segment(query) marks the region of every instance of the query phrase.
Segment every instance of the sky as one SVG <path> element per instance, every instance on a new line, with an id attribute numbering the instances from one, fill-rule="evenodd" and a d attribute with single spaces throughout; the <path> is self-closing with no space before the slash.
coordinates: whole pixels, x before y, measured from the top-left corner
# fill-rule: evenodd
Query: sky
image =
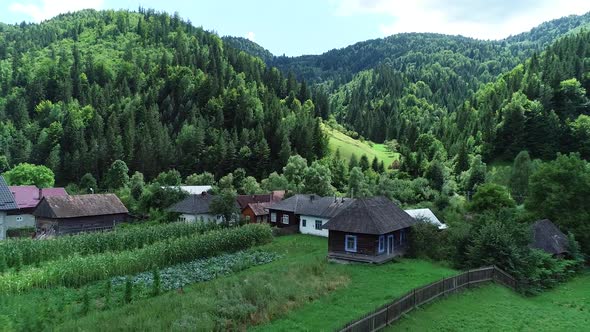
<path id="1" fill-rule="evenodd" d="M 180 16 L 191 21 L 195 25 L 223 36 L 228 35 L 244 37 L 253 40 L 276 55 L 295 56 L 305 54 L 319 54 L 335 48 L 341 48 L 363 40 L 379 38 L 402 32 L 432 32 L 465 36 L 482 39 L 500 39 L 527 31 L 543 22 L 572 14 L 583 14 L 590 11 L 590 0 L 364 0 L 209 0 L 12 0 L 0 0 L 0 22 L 9 23 L 26 22 L 40 22 L 59 14 L 86 8 L 103 9 L 128 9 L 135 10 L 140 6 L 170 13 L 178 12 Z"/>

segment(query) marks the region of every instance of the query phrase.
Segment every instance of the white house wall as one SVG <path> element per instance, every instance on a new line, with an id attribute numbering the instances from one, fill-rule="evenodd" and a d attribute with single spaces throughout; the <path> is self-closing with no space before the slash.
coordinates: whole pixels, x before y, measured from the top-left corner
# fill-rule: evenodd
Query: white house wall
<path id="1" fill-rule="evenodd" d="M 316 220 L 321 221 L 322 226 L 327 223 L 329 219 L 316 217 L 312 216 L 301 215 L 300 218 L 299 229 L 301 234 L 308 234 L 317 236 L 328 237 L 328 229 L 322 229 L 318 230 L 315 228 Z M 305 222 L 305 226 L 303 226 L 304 224 Z"/>
<path id="2" fill-rule="evenodd" d="M 206 222 L 213 222 L 220 223 L 222 219 L 219 217 L 209 214 L 181 214 L 179 218 L 180 221 L 191 222 L 203 221 Z"/>
<path id="3" fill-rule="evenodd" d="M 29 214 L 21 214 L 19 215 L 6 215 L 4 219 L 5 221 L 5 229 L 14 229 L 30 227 L 35 227 L 35 218 L 33 215 Z M 18 220 L 19 216 L 23 220 Z"/>

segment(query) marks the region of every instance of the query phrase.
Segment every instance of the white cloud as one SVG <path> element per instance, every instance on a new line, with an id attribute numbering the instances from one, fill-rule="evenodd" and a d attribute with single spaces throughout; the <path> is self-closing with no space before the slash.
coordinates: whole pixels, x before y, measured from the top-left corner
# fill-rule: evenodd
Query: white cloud
<path id="1" fill-rule="evenodd" d="M 432 0 L 333 0 L 336 6 L 335 14 L 339 16 L 350 16 L 368 14 L 383 16 L 388 23 L 381 23 L 378 27 L 383 35 L 388 35 L 404 32 L 431 32 L 466 36 L 483 39 L 499 39 L 527 31 L 543 22 L 572 14 L 582 14 L 590 11 L 590 1 L 568 0 L 497 0 L 493 1 L 483 0 L 448 0 L 444 1 Z"/>
<path id="2" fill-rule="evenodd" d="M 9 11 L 14 12 L 23 13 L 29 16 L 33 21 L 38 22 L 51 18 L 59 14 L 92 8 L 93 9 L 102 9 L 105 0 L 42 0 L 40 5 L 31 3 L 17 2 L 12 3 L 9 7 Z"/>
<path id="3" fill-rule="evenodd" d="M 249 32 L 246 34 L 246 38 L 251 41 L 255 41 L 255 33 L 253 32 Z"/>

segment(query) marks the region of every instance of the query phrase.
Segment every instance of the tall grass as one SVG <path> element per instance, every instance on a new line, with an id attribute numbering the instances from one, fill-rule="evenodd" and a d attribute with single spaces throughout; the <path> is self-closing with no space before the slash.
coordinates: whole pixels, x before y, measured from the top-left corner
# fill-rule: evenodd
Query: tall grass
<path id="1" fill-rule="evenodd" d="M 158 242 L 139 249 L 119 252 L 108 252 L 86 256 L 75 256 L 55 261 L 37 268 L 32 268 L 18 272 L 14 271 L 0 275 L 0 292 L 15 293 L 38 287 L 50 287 L 58 285 L 69 286 L 80 286 L 93 281 L 102 280 L 110 277 L 143 272 L 155 267 L 162 267 L 189 261 L 197 258 L 208 257 L 224 252 L 231 252 L 270 242 L 272 238 L 271 230 L 267 225 L 253 224 L 235 228 L 217 230 L 205 233 Z"/>
<path id="2" fill-rule="evenodd" d="M 0 255 L 5 263 L 4 267 L 20 269 L 24 265 L 36 265 L 43 262 L 62 259 L 74 256 L 83 256 L 107 252 L 118 252 L 126 250 L 141 248 L 159 241 L 184 237 L 206 232 L 217 227 L 214 223 L 173 223 L 161 225 L 155 225 L 143 227 L 139 226 L 107 232 L 88 233 L 45 240 L 23 239 L 10 239 L 0 243 Z"/>

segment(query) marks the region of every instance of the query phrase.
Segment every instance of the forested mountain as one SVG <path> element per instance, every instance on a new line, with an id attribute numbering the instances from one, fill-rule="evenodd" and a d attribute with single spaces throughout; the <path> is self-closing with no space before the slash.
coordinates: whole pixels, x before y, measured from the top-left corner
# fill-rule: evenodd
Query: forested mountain
<path id="1" fill-rule="evenodd" d="M 528 32 L 497 41 L 483 41 L 470 38 L 427 33 L 407 33 L 358 43 L 342 49 L 334 50 L 322 54 L 296 57 L 274 57 L 270 63 L 283 70 L 307 81 L 313 88 L 318 114 L 326 119 L 332 113 L 338 122 L 372 140 L 379 142 L 396 139 L 403 143 L 415 142 L 420 133 L 432 132 L 441 137 L 457 135 L 440 126 L 455 112 L 485 84 L 496 80 L 499 75 L 508 72 L 531 57 L 538 57 L 543 50 L 562 36 L 582 31 L 590 23 L 590 13 L 579 16 L 570 16 L 544 23 Z M 249 40 L 234 45 L 246 50 L 256 49 Z M 485 157 L 493 157 L 491 151 L 486 151 Z"/>
<path id="2" fill-rule="evenodd" d="M 207 171 L 221 176 L 241 166 L 250 175 L 261 177 L 281 168 L 292 153 L 298 153 L 310 160 L 322 157 L 326 151 L 326 139 L 321 130 L 320 121 L 314 117 L 314 104 L 308 97 L 306 88 L 258 59 L 225 44 L 217 35 L 193 26 L 175 16 L 140 8 L 139 12 L 87 10 L 58 16 L 40 24 L 0 25 L 0 157 L 11 165 L 26 162 L 48 165 L 56 174 L 58 183 L 77 182 L 84 173 L 91 173 L 100 180 L 114 160 L 124 160 L 131 170 L 141 171 L 149 179 L 164 170 L 176 168 L 184 175 Z"/>

